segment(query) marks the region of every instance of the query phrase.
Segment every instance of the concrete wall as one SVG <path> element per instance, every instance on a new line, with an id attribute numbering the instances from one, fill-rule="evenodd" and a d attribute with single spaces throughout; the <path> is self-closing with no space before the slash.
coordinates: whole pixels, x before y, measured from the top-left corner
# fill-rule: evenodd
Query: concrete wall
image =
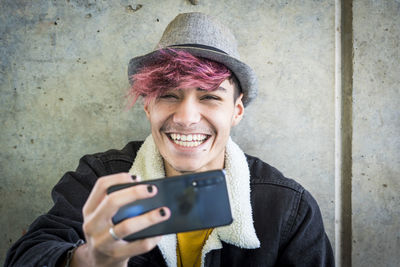
<path id="1" fill-rule="evenodd" d="M 129 58 L 152 50 L 168 22 L 181 12 L 200 11 L 216 16 L 232 28 L 239 42 L 242 59 L 254 68 L 259 78 L 260 96 L 246 111 L 245 118 L 233 133 L 233 137 L 247 153 L 258 156 L 305 186 L 319 202 L 327 231 L 333 245 L 335 240 L 334 199 L 335 134 L 334 89 L 335 61 L 335 1 L 286 1 L 202 0 L 195 6 L 186 0 L 110 1 L 80 0 L 56 1 L 22 1 L 0 0 L 0 109 L 1 115 L 0 152 L 0 221 L 1 228 L 0 255 L 1 264 L 8 247 L 22 235 L 32 221 L 51 207 L 50 190 L 64 172 L 74 169 L 82 155 L 121 147 L 130 140 L 142 139 L 148 135 L 149 128 L 140 104 L 129 111 L 124 111 L 124 97 L 128 85 L 126 71 Z M 395 253 L 399 250 L 399 180 L 399 79 L 395 76 L 399 71 L 399 2 L 373 1 L 355 1 L 354 19 L 355 31 L 354 89 L 353 200 L 354 266 L 362 266 L 374 259 L 378 265 L 393 266 Z"/>
<path id="2" fill-rule="evenodd" d="M 353 207 L 353 260 L 354 266 L 399 266 L 400 234 L 400 105 L 400 1 L 388 1 L 356 0 L 354 4 L 354 50 L 353 105 L 353 191 L 352 199 Z"/>

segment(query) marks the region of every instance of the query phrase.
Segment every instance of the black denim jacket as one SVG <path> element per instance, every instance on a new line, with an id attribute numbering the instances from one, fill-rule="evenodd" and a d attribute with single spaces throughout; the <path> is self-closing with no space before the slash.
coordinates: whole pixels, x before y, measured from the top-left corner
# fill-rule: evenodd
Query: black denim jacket
<path id="1" fill-rule="evenodd" d="M 254 249 L 244 249 L 222 242 L 222 249 L 210 251 L 205 258 L 205 267 L 224 266 L 334 266 L 333 252 L 329 241 L 324 229 L 319 207 L 311 195 L 300 185 L 294 181 L 283 176 L 279 171 L 257 158 L 246 155 L 251 175 L 251 201 L 253 212 L 253 218 L 257 236 L 261 244 L 260 248 Z M 113 150 L 83 157 L 76 171 L 66 173 L 53 189 L 52 194 L 54 205 L 49 212 L 36 219 L 30 227 L 27 233 L 18 240 L 8 251 L 4 266 L 56 266 L 65 256 L 68 250 L 80 239 L 84 239 L 82 228 L 82 208 L 88 197 L 92 188 L 99 177 L 121 172 L 126 172 L 130 169 L 142 142 L 131 142 L 122 150 Z M 167 266 L 160 251 L 156 246 L 152 251 L 130 259 L 129 266 Z"/>

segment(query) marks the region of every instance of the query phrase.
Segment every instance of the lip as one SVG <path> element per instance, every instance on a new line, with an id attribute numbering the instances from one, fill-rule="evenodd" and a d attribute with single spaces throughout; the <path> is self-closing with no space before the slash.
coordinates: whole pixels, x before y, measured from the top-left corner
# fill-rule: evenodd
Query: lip
<path id="1" fill-rule="evenodd" d="M 180 151 L 191 152 L 195 152 L 201 149 L 208 144 L 212 136 L 213 135 L 202 133 L 190 133 L 180 132 L 178 133 L 180 134 L 188 135 L 191 134 L 199 134 L 206 135 L 207 137 L 205 141 L 201 144 L 195 147 L 188 147 L 177 144 L 171 139 L 169 135 L 173 133 L 177 133 L 179 132 L 175 132 L 169 132 L 167 133 L 165 132 L 163 133 L 165 136 L 169 141 L 176 149 Z"/>
<path id="2" fill-rule="evenodd" d="M 210 136 L 211 135 L 210 133 L 196 132 L 190 132 L 174 131 L 170 131 L 166 132 L 163 132 L 167 135 L 174 134 L 193 135 L 197 134 Z"/>

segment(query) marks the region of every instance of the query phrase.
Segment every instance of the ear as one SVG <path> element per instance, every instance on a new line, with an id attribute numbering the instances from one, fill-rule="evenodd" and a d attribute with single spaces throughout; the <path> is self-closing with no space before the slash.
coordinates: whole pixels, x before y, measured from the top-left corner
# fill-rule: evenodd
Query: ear
<path id="1" fill-rule="evenodd" d="M 148 119 L 150 119 L 150 109 L 149 105 L 150 105 L 149 101 L 146 101 L 146 99 L 144 99 L 144 110 Z"/>
<path id="2" fill-rule="evenodd" d="M 243 92 L 236 100 L 234 105 L 234 112 L 232 122 L 232 126 L 236 126 L 241 120 L 243 118 L 244 112 L 244 106 L 242 100 L 243 96 Z"/>

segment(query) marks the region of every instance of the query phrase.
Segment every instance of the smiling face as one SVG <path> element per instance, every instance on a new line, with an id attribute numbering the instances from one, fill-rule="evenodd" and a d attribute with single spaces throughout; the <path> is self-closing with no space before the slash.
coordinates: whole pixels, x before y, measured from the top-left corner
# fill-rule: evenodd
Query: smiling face
<path id="1" fill-rule="evenodd" d="M 202 90 L 197 88 L 192 88 L 169 90 L 159 97 L 152 100 L 145 104 L 144 109 L 151 125 L 152 136 L 158 149 L 164 160 L 164 164 L 167 176 L 176 175 L 186 172 L 196 172 L 223 168 L 224 163 L 225 149 L 230 133 L 231 127 L 239 123 L 243 115 L 244 111 L 241 94 L 234 102 L 234 86 L 227 78 L 217 90 L 211 91 Z"/>

